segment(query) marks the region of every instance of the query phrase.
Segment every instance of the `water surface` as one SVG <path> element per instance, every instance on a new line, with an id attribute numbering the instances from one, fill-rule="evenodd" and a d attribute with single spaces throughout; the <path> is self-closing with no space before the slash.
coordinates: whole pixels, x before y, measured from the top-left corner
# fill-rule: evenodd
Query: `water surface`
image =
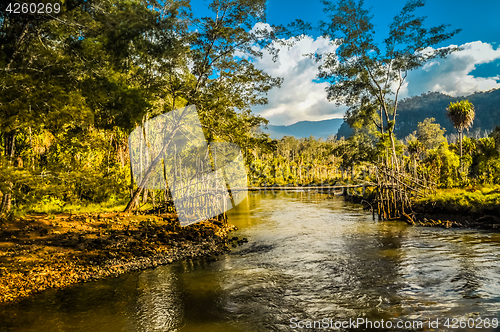
<path id="1" fill-rule="evenodd" d="M 13 305 L 3 306 L 0 315 L 0 330 L 11 331 L 298 331 L 291 328 L 291 319 L 298 321 L 330 319 L 337 321 L 362 318 L 374 321 L 418 321 L 439 320 L 439 330 L 462 331 L 467 329 L 448 329 L 443 325 L 447 318 L 473 319 L 476 325 L 483 318 L 498 318 L 500 311 L 500 234 L 468 230 L 414 227 L 395 221 L 376 221 L 358 205 L 346 203 L 342 198 L 326 199 L 326 195 L 303 193 L 250 193 L 248 198 L 229 214 L 229 220 L 240 229 L 231 236 L 248 237 L 249 243 L 233 248 L 229 254 L 210 259 L 187 261 L 76 286 L 63 290 L 50 290 Z M 341 330 L 371 330 L 361 327 Z M 424 325 L 420 330 L 430 330 Z M 494 330 L 482 328 L 475 331 Z"/>

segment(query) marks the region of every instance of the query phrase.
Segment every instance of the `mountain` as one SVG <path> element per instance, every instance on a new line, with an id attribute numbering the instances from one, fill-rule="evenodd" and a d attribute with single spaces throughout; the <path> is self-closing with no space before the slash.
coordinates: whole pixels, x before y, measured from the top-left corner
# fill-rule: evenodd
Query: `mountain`
<path id="1" fill-rule="evenodd" d="M 398 138 L 403 138 L 412 132 L 417 128 L 418 122 L 422 122 L 425 118 L 434 117 L 439 124 L 446 129 L 446 134 L 456 133 L 456 130 L 446 115 L 446 109 L 451 102 L 467 99 L 475 106 L 475 116 L 473 126 L 468 130 L 471 132 L 478 130 L 486 130 L 490 131 L 500 124 L 500 89 L 482 92 L 478 92 L 464 97 L 454 97 L 436 92 L 424 94 L 403 100 L 399 107 L 395 132 Z"/>
<path id="2" fill-rule="evenodd" d="M 297 138 L 303 138 L 313 136 L 316 138 L 322 137 L 326 139 L 331 135 L 335 135 L 343 122 L 343 119 L 328 119 L 330 120 L 314 121 L 302 121 L 289 125 L 268 125 L 267 128 L 262 128 L 263 132 L 269 134 L 272 139 L 279 139 L 285 136 L 294 136 Z"/>
<path id="3" fill-rule="evenodd" d="M 469 133 L 480 130 L 482 135 L 485 130 L 490 131 L 500 124 L 500 88 L 488 91 L 475 93 L 471 95 L 459 97 L 454 97 L 438 92 L 431 92 L 405 99 L 398 104 L 398 114 L 396 119 L 395 133 L 398 139 L 402 139 L 417 129 L 417 125 L 425 119 L 432 117 L 436 119 L 436 122 L 446 129 L 446 134 L 454 134 L 457 132 L 446 115 L 446 109 L 451 102 L 467 99 L 475 106 L 475 116 L 472 128 L 469 129 Z M 339 128 L 338 137 L 343 136 L 348 137 L 352 131 L 346 122 Z"/>
<path id="4" fill-rule="evenodd" d="M 340 139 L 342 137 L 346 138 L 350 137 L 353 133 L 353 129 L 350 127 L 348 123 L 344 121 L 340 127 L 337 133 L 337 137 Z"/>

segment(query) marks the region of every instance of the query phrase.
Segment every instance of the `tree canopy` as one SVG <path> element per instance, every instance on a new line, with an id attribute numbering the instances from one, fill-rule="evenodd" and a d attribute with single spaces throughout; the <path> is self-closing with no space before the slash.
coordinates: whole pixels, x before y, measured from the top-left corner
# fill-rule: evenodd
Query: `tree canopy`
<path id="1" fill-rule="evenodd" d="M 409 71 L 419 68 L 429 61 L 437 57 L 443 57 L 458 49 L 453 46 L 434 49 L 432 47 L 450 38 L 460 30 L 448 31 L 448 25 L 441 25 L 429 28 L 424 25 L 425 17 L 414 15 L 417 9 L 424 6 L 424 0 L 410 0 L 393 19 L 388 36 L 384 40 L 384 45 L 378 45 L 375 40 L 375 27 L 371 22 L 370 10 L 365 9 L 363 1 L 342 0 L 335 3 L 324 0 L 325 10 L 330 20 L 321 24 L 321 29 L 323 36 L 330 38 L 333 45 L 337 46 L 334 52 L 316 54 L 316 58 L 323 61 L 319 69 L 319 77 L 329 82 L 327 89 L 329 100 L 350 106 L 348 117 L 367 109 L 366 105 L 371 105 L 368 117 L 373 117 L 373 113 L 379 111 L 378 121 L 375 122 L 382 134 L 386 131 L 391 142 L 392 154 L 396 157 L 394 134 L 400 92 Z"/>
<path id="2" fill-rule="evenodd" d="M 196 105 L 207 139 L 216 141 L 221 140 L 238 143 L 247 152 L 266 138 L 253 130 L 267 121 L 251 112 L 252 106 L 266 104 L 266 93 L 282 81 L 255 67 L 253 59 L 262 55 L 262 50 L 276 54 L 274 46 L 282 36 L 292 36 L 285 27 L 265 25 L 265 0 L 213 0 L 208 5 L 213 14 L 206 17 L 198 17 L 192 12 L 188 0 L 100 0 L 84 1 L 74 0 L 63 2 L 57 14 L 12 13 L 6 10 L 8 4 L 0 3 L 0 126 L 2 158 L 0 162 L 2 169 L 0 191 L 4 201 L 3 213 L 9 211 L 11 192 L 35 193 L 35 178 L 44 172 L 50 172 L 52 180 L 44 185 L 49 193 L 49 186 L 70 186 L 61 172 L 68 171 L 76 178 L 80 178 L 80 169 L 62 167 L 62 163 L 79 166 L 83 154 L 89 159 L 86 140 L 96 141 L 100 135 L 108 143 L 93 151 L 100 156 L 94 160 L 95 171 L 105 177 L 114 166 L 107 161 L 105 169 L 99 169 L 101 162 L 115 158 L 117 170 L 126 178 L 125 166 L 128 160 L 126 136 L 138 125 L 155 116 L 189 104 Z M 42 149 L 36 149 L 38 137 L 44 142 Z M 49 158 L 49 153 L 55 153 L 56 158 Z"/>
<path id="3" fill-rule="evenodd" d="M 471 127 L 474 119 L 475 114 L 474 105 L 467 100 L 462 100 L 454 103 L 450 103 L 447 109 L 447 114 L 448 116 L 459 133 L 460 147 L 460 156 L 462 159 L 462 152 L 463 130 Z"/>

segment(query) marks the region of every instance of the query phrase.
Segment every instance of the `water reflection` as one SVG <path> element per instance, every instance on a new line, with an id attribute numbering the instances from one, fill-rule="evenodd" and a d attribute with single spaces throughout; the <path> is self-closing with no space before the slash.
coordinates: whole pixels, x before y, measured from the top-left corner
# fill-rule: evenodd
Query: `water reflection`
<path id="1" fill-rule="evenodd" d="M 138 290 L 137 302 L 133 311 L 134 315 L 134 319 L 128 321 L 130 331 L 169 331 L 174 329 L 179 326 L 182 320 L 184 306 L 179 296 L 179 292 L 177 291 L 180 287 L 177 277 L 167 269 L 160 269 L 156 270 L 149 270 L 138 275 L 137 292 Z"/>
<path id="2" fill-rule="evenodd" d="M 249 198 L 230 213 L 230 221 L 240 228 L 233 236 L 247 237 L 250 242 L 233 250 L 230 254 L 213 259 L 187 261 L 115 278 L 78 286 L 62 291 L 50 291 L 18 304 L 5 307 L 0 316 L 6 331 L 257 331 L 290 331 L 291 318 L 316 320 L 326 318 L 337 320 L 362 317 L 373 320 L 388 319 L 418 320 L 457 318 L 498 318 L 500 294 L 500 235 L 467 230 L 453 230 L 410 227 L 400 222 L 377 222 L 358 206 L 346 203 L 340 198 L 326 200 L 324 195 L 296 192 L 292 193 L 249 193 Z"/>

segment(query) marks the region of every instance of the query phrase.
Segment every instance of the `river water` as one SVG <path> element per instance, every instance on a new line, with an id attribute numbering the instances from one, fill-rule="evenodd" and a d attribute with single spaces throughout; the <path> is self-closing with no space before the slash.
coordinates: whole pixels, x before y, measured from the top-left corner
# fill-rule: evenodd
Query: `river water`
<path id="1" fill-rule="evenodd" d="M 414 227 L 395 221 L 376 221 L 358 205 L 344 202 L 342 198 L 326 199 L 326 195 L 301 192 L 258 193 L 250 192 L 248 198 L 229 214 L 229 221 L 240 228 L 230 236 L 246 237 L 250 242 L 232 249 L 229 254 L 209 259 L 182 262 L 76 286 L 63 290 L 49 290 L 17 304 L 2 307 L 0 314 L 0 331 L 298 331 L 299 327 L 316 326 L 315 331 L 327 326 L 330 330 L 363 331 L 429 330 L 437 325 L 437 331 L 492 331 L 500 312 L 500 234 L 468 230 Z M 364 319 L 363 325 L 346 325 L 350 318 L 352 322 Z M 461 323 L 476 327 L 480 325 L 481 329 L 459 328 Z"/>

